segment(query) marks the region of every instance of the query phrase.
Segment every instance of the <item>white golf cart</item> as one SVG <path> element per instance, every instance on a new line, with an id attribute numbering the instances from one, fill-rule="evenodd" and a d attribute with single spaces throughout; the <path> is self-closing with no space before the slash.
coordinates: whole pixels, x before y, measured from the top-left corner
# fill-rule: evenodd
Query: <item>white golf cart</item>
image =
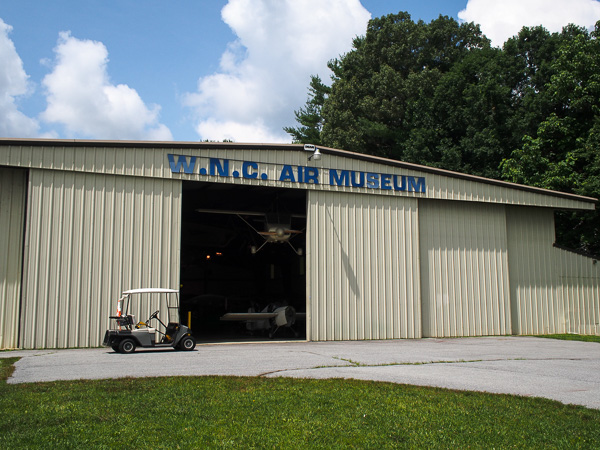
<path id="1" fill-rule="evenodd" d="M 115 352 L 126 353 L 133 353 L 137 347 L 172 347 L 179 350 L 192 351 L 196 345 L 196 341 L 188 327 L 180 323 L 179 306 L 179 291 L 171 289 L 153 288 L 127 290 L 123 292 L 122 297 L 118 300 L 116 316 L 110 316 L 110 320 L 114 320 L 112 328 L 106 331 L 103 342 L 104 346 L 111 347 Z M 152 313 L 145 322 L 137 322 L 135 316 L 130 308 L 134 297 L 140 300 L 136 303 L 139 309 L 142 299 L 150 301 L 150 306 L 157 305 L 159 309 Z M 162 305 L 166 305 L 167 319 L 167 325 L 159 317 Z M 150 322 L 154 320 L 158 322 L 154 327 Z"/>

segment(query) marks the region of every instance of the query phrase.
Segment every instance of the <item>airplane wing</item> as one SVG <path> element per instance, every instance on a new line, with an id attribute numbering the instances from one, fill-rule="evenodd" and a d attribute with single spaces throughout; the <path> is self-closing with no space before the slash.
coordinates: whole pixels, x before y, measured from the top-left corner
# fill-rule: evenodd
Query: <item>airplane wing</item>
<path id="1" fill-rule="evenodd" d="M 266 231 L 262 232 L 258 232 L 258 234 L 265 236 L 276 236 L 281 235 L 281 234 L 276 231 Z M 300 230 L 292 230 L 284 229 L 282 235 L 292 234 L 301 234 L 304 232 Z"/>
<path id="2" fill-rule="evenodd" d="M 238 321 L 259 320 L 263 320 L 273 318 L 279 314 L 275 312 L 258 312 L 256 313 L 227 313 L 220 317 L 220 321 Z"/>
<path id="3" fill-rule="evenodd" d="M 219 214 L 232 215 L 245 215 L 262 216 L 266 215 L 264 213 L 252 211 L 230 210 L 208 209 L 196 209 L 195 211 L 203 213 Z"/>
<path id="4" fill-rule="evenodd" d="M 195 209 L 195 211 L 203 213 L 219 214 L 232 215 L 240 215 L 261 216 L 265 217 L 269 213 L 255 211 L 233 210 L 208 209 L 201 208 L 199 209 Z M 286 214 L 290 217 L 295 218 L 306 218 L 306 214 Z"/>

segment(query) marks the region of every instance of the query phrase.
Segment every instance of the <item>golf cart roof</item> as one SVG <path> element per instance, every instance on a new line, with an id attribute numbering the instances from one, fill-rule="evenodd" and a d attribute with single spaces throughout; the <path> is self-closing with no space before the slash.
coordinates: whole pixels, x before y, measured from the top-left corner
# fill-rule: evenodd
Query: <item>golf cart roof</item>
<path id="1" fill-rule="evenodd" d="M 123 294 L 134 294 L 155 293 L 179 293 L 179 291 L 178 290 L 162 288 L 141 288 L 139 289 L 133 289 L 125 291 L 123 291 Z"/>

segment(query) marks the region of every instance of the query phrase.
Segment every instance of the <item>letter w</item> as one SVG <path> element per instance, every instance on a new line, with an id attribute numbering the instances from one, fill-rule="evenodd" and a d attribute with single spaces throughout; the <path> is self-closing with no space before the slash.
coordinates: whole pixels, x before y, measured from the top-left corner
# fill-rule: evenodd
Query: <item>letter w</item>
<path id="1" fill-rule="evenodd" d="M 174 173 L 181 173 L 181 169 L 183 168 L 183 173 L 190 174 L 194 173 L 195 166 L 196 162 L 196 157 L 191 155 L 189 165 L 187 162 L 187 157 L 183 155 L 178 155 L 168 154 L 168 158 L 171 170 Z M 175 163 L 175 157 L 177 157 L 177 161 Z"/>

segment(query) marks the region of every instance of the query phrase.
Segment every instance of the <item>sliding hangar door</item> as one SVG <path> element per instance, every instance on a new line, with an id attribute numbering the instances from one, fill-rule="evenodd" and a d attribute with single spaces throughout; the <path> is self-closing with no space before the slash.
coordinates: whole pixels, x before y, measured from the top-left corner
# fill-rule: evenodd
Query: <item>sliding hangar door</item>
<path id="1" fill-rule="evenodd" d="M 412 198 L 319 191 L 309 191 L 307 239 L 308 250 L 307 281 L 309 311 L 308 320 L 308 331 L 310 340 L 349 340 L 415 338 L 421 336 L 421 317 L 418 243 L 419 239 L 417 199 Z"/>
<path id="2" fill-rule="evenodd" d="M 20 304 L 20 327 L 19 346 L 26 348 L 58 348 L 99 346 L 109 323 L 108 317 L 116 313 L 116 301 L 123 290 L 135 287 L 177 286 L 179 281 L 179 247 L 181 204 L 181 182 L 172 180 L 87 173 L 31 169 L 28 178 L 28 195 L 24 245 L 22 297 Z M 143 310 L 137 312 L 138 317 L 148 317 L 157 306 L 146 302 Z"/>

